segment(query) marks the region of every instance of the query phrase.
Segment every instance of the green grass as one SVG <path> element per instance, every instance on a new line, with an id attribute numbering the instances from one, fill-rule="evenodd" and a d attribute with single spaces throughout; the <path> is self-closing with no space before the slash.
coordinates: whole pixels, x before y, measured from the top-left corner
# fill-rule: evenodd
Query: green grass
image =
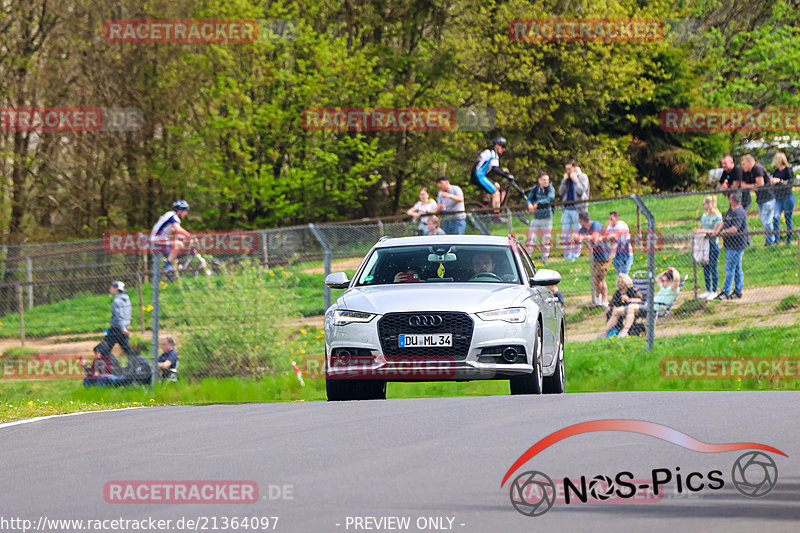
<path id="1" fill-rule="evenodd" d="M 1 353 L 5 357 L 21 357 L 33 355 L 37 352 L 33 349 L 28 347 L 21 347 L 11 347 L 6 349 Z"/>
<path id="2" fill-rule="evenodd" d="M 788 311 L 793 309 L 800 308 L 800 295 L 789 295 L 781 300 L 775 307 L 775 311 L 781 312 L 784 311 Z"/>
<path id="3" fill-rule="evenodd" d="M 658 338 L 653 351 L 647 352 L 642 338 L 612 339 L 568 344 L 566 348 L 566 368 L 568 392 L 628 391 L 732 390 L 797 390 L 799 381 L 715 380 L 675 380 L 662 377 L 659 364 L 663 358 L 697 356 L 737 358 L 772 357 L 800 353 L 800 329 L 793 327 L 751 328 L 731 332 Z M 84 389 L 79 380 L 33 380 L 0 382 L 0 421 L 65 412 L 167 404 L 200 404 L 226 402 L 271 402 L 316 401 L 325 399 L 324 379 L 307 377 L 303 388 L 288 369 L 286 373 L 269 376 L 259 380 L 247 380 L 235 378 L 183 381 L 176 384 L 160 384 L 152 391 L 146 388 Z M 508 381 L 472 381 L 474 382 L 389 383 L 388 398 L 421 398 L 509 394 Z M 298 334 L 300 345 L 310 349 L 319 343 L 318 330 L 310 329 Z M 782 351 L 776 352 L 775 346 L 782 346 Z"/>

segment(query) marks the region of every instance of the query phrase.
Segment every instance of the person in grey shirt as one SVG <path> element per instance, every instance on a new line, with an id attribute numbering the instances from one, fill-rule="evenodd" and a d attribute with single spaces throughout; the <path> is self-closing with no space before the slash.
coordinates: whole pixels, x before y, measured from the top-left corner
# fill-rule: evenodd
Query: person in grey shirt
<path id="1" fill-rule="evenodd" d="M 442 222 L 442 228 L 446 234 L 464 234 L 466 229 L 466 217 L 464 201 L 464 195 L 460 187 L 450 184 L 449 179 L 445 176 L 440 176 L 437 181 L 437 186 L 440 190 L 437 201 L 439 207 L 437 212 L 446 214 Z M 457 213 L 449 216 L 448 213 Z"/>
<path id="2" fill-rule="evenodd" d="M 131 315 L 132 308 L 129 296 L 125 292 L 125 284 L 121 281 L 112 281 L 109 291 L 113 296 L 110 325 L 105 338 L 102 342 L 105 343 L 109 353 L 115 344 L 119 344 L 122 349 L 129 358 L 133 357 L 136 355 L 129 343 Z"/>
<path id="3" fill-rule="evenodd" d="M 581 171 L 576 160 L 572 159 L 565 166 L 566 171 L 559 187 L 558 192 L 563 202 L 569 202 L 563 207 L 561 219 L 562 234 L 561 239 L 564 246 L 564 258 L 575 262 L 580 255 L 580 245 L 571 244 L 571 238 L 574 233 L 580 230 L 579 213 L 588 213 L 588 206 L 585 202 L 571 203 L 589 199 L 589 181 L 587 175 Z"/>

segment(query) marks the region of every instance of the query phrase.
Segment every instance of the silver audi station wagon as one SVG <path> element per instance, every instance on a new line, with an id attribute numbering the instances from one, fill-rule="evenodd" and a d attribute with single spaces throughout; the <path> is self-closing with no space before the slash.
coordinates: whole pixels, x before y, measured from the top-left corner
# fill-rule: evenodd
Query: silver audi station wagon
<path id="1" fill-rule="evenodd" d="M 330 273 L 325 280 L 327 287 L 346 290 L 325 313 L 326 388 L 328 400 L 386 399 L 386 382 L 496 379 L 509 379 L 511 394 L 563 393 L 565 388 L 564 357 L 565 321 L 557 300 L 549 288 L 562 280 L 560 274 L 553 270 L 536 268 L 522 245 L 512 237 L 464 235 L 442 235 L 421 237 L 383 238 L 367 254 L 351 280 L 342 272 Z"/>

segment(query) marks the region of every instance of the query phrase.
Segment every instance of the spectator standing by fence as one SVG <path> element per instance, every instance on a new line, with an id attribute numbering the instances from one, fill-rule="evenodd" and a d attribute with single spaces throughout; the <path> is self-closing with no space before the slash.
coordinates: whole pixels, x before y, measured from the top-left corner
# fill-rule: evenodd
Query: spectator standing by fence
<path id="1" fill-rule="evenodd" d="M 426 231 L 425 235 L 444 235 L 445 233 L 440 226 L 440 221 L 438 217 L 434 215 L 428 216 L 426 227 Z"/>
<path id="2" fill-rule="evenodd" d="M 780 242 L 780 217 L 783 213 L 787 232 L 785 241 L 787 245 L 791 244 L 792 237 L 793 223 L 792 219 L 794 206 L 796 201 L 793 192 L 792 188 L 795 182 L 793 170 L 789 165 L 786 155 L 781 152 L 777 152 L 773 159 L 773 164 L 776 168 L 771 179 L 771 183 L 775 186 L 776 207 L 773 222 L 773 228 L 777 233 L 775 243 Z"/>
<path id="3" fill-rule="evenodd" d="M 729 154 L 727 154 L 722 157 L 720 161 L 723 171 L 719 179 L 717 187 L 718 190 L 725 190 L 737 188 L 741 186 L 743 171 L 741 166 L 735 165 L 733 157 Z M 749 207 L 749 191 L 748 194 L 748 199 L 745 210 Z"/>
<path id="4" fill-rule="evenodd" d="M 414 204 L 406 213 L 411 216 L 416 220 L 419 220 L 417 231 L 418 235 L 427 235 L 427 222 L 431 215 L 431 213 L 437 213 L 438 205 L 436 201 L 429 197 L 429 195 L 427 187 L 421 187 L 419 194 L 419 201 Z"/>
<path id="5" fill-rule="evenodd" d="M 464 234 L 466 229 L 466 217 L 463 192 L 460 187 L 450 184 L 449 179 L 445 176 L 440 176 L 437 181 L 437 185 L 439 192 L 437 200 L 438 208 L 437 212 L 447 214 L 442 221 L 442 228 L 446 234 Z"/>
<path id="6" fill-rule="evenodd" d="M 741 298 L 743 289 L 743 274 L 742 263 L 744 251 L 750 243 L 748 222 L 746 213 L 741 204 L 741 193 L 737 191 L 729 197 L 730 210 L 725 214 L 722 222 L 717 224 L 713 236 L 722 234 L 726 257 L 725 272 L 725 280 L 723 288 L 717 299 L 724 300 Z"/>
<path id="7" fill-rule="evenodd" d="M 582 229 L 577 234 L 573 234 L 573 240 L 578 243 L 585 242 L 590 244 L 592 252 L 590 267 L 590 272 L 593 300 L 594 305 L 608 307 L 607 296 L 608 289 L 605 278 L 611 264 L 609 245 L 603 241 L 603 227 L 601 223 L 590 219 L 588 212 L 581 212 L 578 219 Z"/>
<path id="8" fill-rule="evenodd" d="M 113 296 L 110 324 L 106 336 L 102 342 L 106 344 L 110 353 L 115 344 L 119 344 L 123 351 L 128 357 L 132 357 L 136 355 L 131 347 L 129 343 L 130 332 L 128 328 L 130 325 L 132 308 L 129 296 L 125 292 L 125 284 L 121 281 L 112 281 L 109 291 Z"/>
<path id="9" fill-rule="evenodd" d="M 579 213 L 588 213 L 588 207 L 585 202 L 565 204 L 562 212 L 561 223 L 562 228 L 561 241 L 565 247 L 564 258 L 575 262 L 580 254 L 580 244 L 573 244 L 572 235 L 580 229 Z M 587 175 L 581 172 L 576 160 L 572 159 L 565 166 L 566 171 L 558 190 L 560 196 L 563 202 L 574 202 L 589 199 L 589 181 Z"/>
<path id="10" fill-rule="evenodd" d="M 705 292 L 701 293 L 697 298 L 710 300 L 716 298 L 718 287 L 718 264 L 719 248 L 718 239 L 713 235 L 718 224 L 722 222 L 722 216 L 717 206 L 716 197 L 712 195 L 704 196 L 703 205 L 705 212 L 701 217 L 700 226 L 693 229 L 693 234 L 698 235 L 705 235 L 709 242 L 708 263 L 702 263 L 705 283 Z"/>
<path id="11" fill-rule="evenodd" d="M 776 208 L 775 196 L 770 183 L 769 174 L 763 166 L 755 161 L 752 155 L 747 154 L 742 157 L 741 164 L 743 171 L 743 175 L 742 188 L 756 189 L 756 200 L 758 205 L 759 217 L 761 221 L 763 230 L 770 233 L 773 229 L 773 221 Z M 778 243 L 778 236 L 768 233 L 765 236 L 765 246 L 770 246 Z"/>
<path id="12" fill-rule="evenodd" d="M 543 262 L 547 261 L 550 251 L 550 243 L 552 230 L 555 194 L 555 190 L 550 181 L 549 176 L 543 171 L 538 176 L 537 183 L 530 192 L 527 198 L 527 209 L 533 213 L 533 217 L 530 222 L 527 249 L 528 253 L 532 254 L 537 242 L 542 242 L 542 252 L 541 257 Z"/>
<path id="13" fill-rule="evenodd" d="M 630 231 L 627 223 L 621 220 L 618 212 L 614 211 L 609 213 L 608 224 L 605 229 L 605 239 L 609 244 L 613 257 L 613 265 L 617 274 L 628 274 L 633 264 L 633 253 L 630 238 Z"/>

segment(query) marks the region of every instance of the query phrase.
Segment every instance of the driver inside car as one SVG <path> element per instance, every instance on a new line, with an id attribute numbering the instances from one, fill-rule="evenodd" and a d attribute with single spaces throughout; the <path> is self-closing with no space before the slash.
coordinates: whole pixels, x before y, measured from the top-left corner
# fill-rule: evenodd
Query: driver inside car
<path id="1" fill-rule="evenodd" d="M 398 272 L 394 278 L 394 283 L 398 283 L 419 282 L 420 278 L 419 274 L 416 270 L 408 269 L 410 270 Z"/>
<path id="2" fill-rule="evenodd" d="M 494 274 L 494 262 L 489 254 L 480 253 L 473 256 L 472 260 L 473 272 L 473 277 L 477 276 L 483 273 L 487 273 Z"/>

